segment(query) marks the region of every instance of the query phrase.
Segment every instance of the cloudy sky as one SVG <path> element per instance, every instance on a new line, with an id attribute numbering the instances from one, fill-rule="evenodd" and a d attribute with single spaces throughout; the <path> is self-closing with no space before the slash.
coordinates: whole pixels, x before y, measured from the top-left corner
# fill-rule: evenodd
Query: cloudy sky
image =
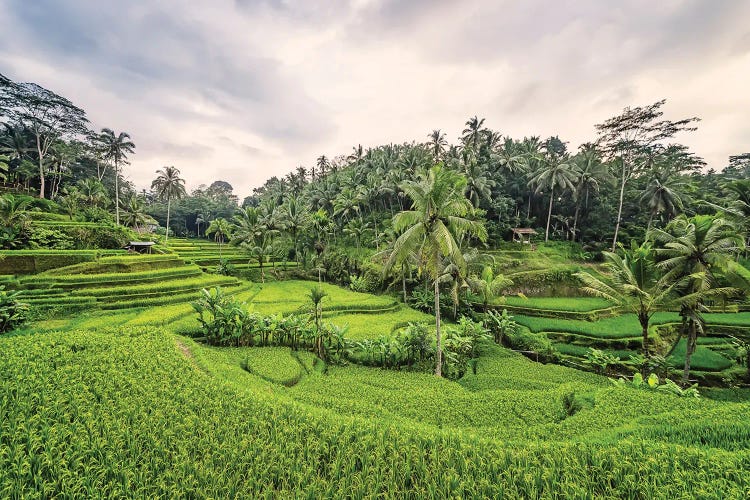
<path id="1" fill-rule="evenodd" d="M 666 116 L 673 119 L 695 116 L 702 118 L 698 131 L 680 138 L 714 167 L 723 168 L 728 155 L 750 150 L 750 2 L 743 0 L 643 0 L 621 1 L 583 0 L 452 1 L 448 0 L 320 0 L 292 1 L 216 0 L 208 2 L 128 0 L 0 0 L 0 71 L 15 80 L 34 81 L 68 97 L 86 110 L 94 126 L 130 132 L 138 149 L 126 174 L 140 187 L 148 186 L 157 168 L 171 164 L 181 169 L 190 187 L 220 179 L 230 182 L 242 196 L 272 175 L 282 175 L 299 165 L 312 165 L 318 155 L 349 154 L 353 145 L 373 146 L 390 142 L 423 141 L 432 128 L 441 128 L 455 141 L 469 116 L 485 117 L 487 126 L 513 137 L 558 134 L 574 147 L 595 137 L 594 126 L 629 105 L 643 105 L 667 97 Z"/>

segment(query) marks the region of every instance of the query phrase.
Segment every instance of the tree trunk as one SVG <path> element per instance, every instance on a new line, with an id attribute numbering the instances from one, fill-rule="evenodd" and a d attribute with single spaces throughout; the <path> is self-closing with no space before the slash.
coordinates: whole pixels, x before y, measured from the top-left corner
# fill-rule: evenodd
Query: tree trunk
<path id="1" fill-rule="evenodd" d="M 649 325 L 649 317 L 644 313 L 639 313 L 638 315 L 640 324 L 642 328 L 642 349 L 643 355 L 646 360 L 648 359 L 650 354 L 649 343 L 649 333 L 648 329 Z"/>
<path id="2" fill-rule="evenodd" d="M 682 381 L 682 386 L 686 388 L 689 384 L 689 378 L 691 361 L 691 357 L 694 351 L 695 351 L 697 334 L 695 322 L 694 320 L 690 320 L 688 326 L 688 334 L 686 350 L 686 355 Z"/>
<path id="3" fill-rule="evenodd" d="M 38 156 L 38 160 L 40 179 L 40 187 L 39 198 L 44 200 L 45 196 L 45 180 L 43 164 L 44 154 L 43 154 L 39 135 L 37 135 L 36 140 Z"/>
<path id="4" fill-rule="evenodd" d="M 625 186 L 626 182 L 626 169 L 625 164 L 623 159 L 621 182 L 618 208 L 618 212 L 615 229 L 611 251 L 614 252 L 616 251 L 617 240 L 620 226 L 621 222 L 622 211 L 624 199 Z"/>
<path id="5" fill-rule="evenodd" d="M 551 217 L 552 210 L 553 206 L 554 196 L 554 184 L 551 189 L 550 196 L 550 202 L 548 211 L 548 215 L 546 227 L 545 238 L 545 242 L 547 242 L 549 237 L 549 233 Z"/>
<path id="6" fill-rule="evenodd" d="M 116 198 L 115 202 L 116 206 L 116 224 L 118 225 L 120 224 L 119 211 L 119 173 L 118 164 L 115 160 L 115 192 Z"/>
<path id="7" fill-rule="evenodd" d="M 169 242 L 168 241 L 169 231 L 170 213 L 171 205 L 171 200 L 168 196 L 167 200 L 168 202 L 167 213 L 166 228 L 165 243 Z"/>
<path id="8" fill-rule="evenodd" d="M 441 329 L 440 306 L 440 296 L 439 283 L 436 278 L 434 283 L 435 303 L 436 334 L 436 364 L 435 375 L 442 378 L 442 348 Z"/>
<path id="9" fill-rule="evenodd" d="M 580 209 L 581 204 L 580 199 L 579 199 L 576 204 L 576 208 L 574 216 L 574 221 L 572 231 L 572 241 L 576 241 L 577 237 L 576 238 L 577 230 L 577 225 Z"/>
<path id="10" fill-rule="evenodd" d="M 405 266 L 402 265 L 402 287 L 404 302 L 405 305 L 408 305 L 407 291 L 406 282 L 406 271 Z"/>

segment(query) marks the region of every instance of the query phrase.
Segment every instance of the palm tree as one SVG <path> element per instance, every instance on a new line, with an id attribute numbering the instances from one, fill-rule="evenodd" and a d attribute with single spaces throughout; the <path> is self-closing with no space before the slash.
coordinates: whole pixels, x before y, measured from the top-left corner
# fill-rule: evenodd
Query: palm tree
<path id="1" fill-rule="evenodd" d="M 281 208 L 280 217 L 282 223 L 285 230 L 288 231 L 291 237 L 295 255 L 295 260 L 299 259 L 298 252 L 298 235 L 307 224 L 309 220 L 309 214 L 301 200 L 293 196 L 289 196 L 284 204 Z"/>
<path id="2" fill-rule="evenodd" d="M 205 217 L 202 213 L 200 213 L 196 215 L 196 219 L 195 222 L 197 226 L 197 235 L 200 239 L 201 234 L 200 233 L 200 226 L 206 222 Z"/>
<path id="3" fill-rule="evenodd" d="M 689 218 L 683 214 L 674 219 L 665 230 L 656 229 L 652 231 L 653 238 L 662 246 L 655 251 L 662 260 L 657 265 L 666 271 L 664 280 L 683 283 L 679 288 L 682 321 L 682 335 L 687 337 L 687 348 L 682 383 L 687 386 L 689 379 L 691 357 L 695 350 L 697 335 L 704 331 L 705 322 L 701 313 L 706 310 L 706 302 L 715 297 L 727 297 L 739 292 L 736 288 L 718 286 L 717 274 L 728 270 L 727 264 L 735 253 L 742 248 L 744 242 L 731 223 L 720 216 L 698 215 Z"/>
<path id="4" fill-rule="evenodd" d="M 128 227 L 132 227 L 137 231 L 139 231 L 141 225 L 145 224 L 149 220 L 149 216 L 146 214 L 143 199 L 136 195 L 132 195 L 129 199 L 125 207 L 124 224 Z"/>
<path id="5" fill-rule="evenodd" d="M 93 207 L 101 206 L 107 199 L 107 193 L 103 184 L 98 180 L 91 178 L 86 178 L 78 181 L 77 185 L 86 204 Z"/>
<path id="6" fill-rule="evenodd" d="M 58 202 L 60 205 L 66 212 L 69 216 L 69 220 L 72 220 L 73 216 L 79 208 L 82 196 L 79 190 L 74 186 L 68 186 L 61 189 L 61 196 L 58 197 Z"/>
<path id="7" fill-rule="evenodd" d="M 545 243 L 549 238 L 549 231 L 555 192 L 555 188 L 560 188 L 560 192 L 566 189 L 574 190 L 576 181 L 580 173 L 576 165 L 566 158 L 555 155 L 550 155 L 543 166 L 529 182 L 530 185 L 537 186 L 535 192 L 539 193 L 546 189 L 549 189 L 550 200 L 545 235 Z"/>
<path id="8" fill-rule="evenodd" d="M 520 146 L 517 142 L 510 138 L 506 138 L 496 154 L 495 159 L 501 168 L 510 175 L 515 175 L 524 174 L 528 171 L 529 163 L 529 158 L 525 155 Z"/>
<path id="9" fill-rule="evenodd" d="M 610 252 L 602 252 L 610 275 L 602 279 L 586 272 L 580 272 L 575 275 L 584 285 L 581 290 L 591 295 L 603 298 L 637 315 L 642 331 L 642 348 L 644 356 L 647 360 L 650 354 L 649 343 L 649 322 L 655 312 L 666 309 L 675 303 L 675 289 L 680 282 L 669 281 L 657 266 L 654 249 L 649 241 L 638 246 L 634 241 L 630 249 L 622 248 L 622 255 Z"/>
<path id="10" fill-rule="evenodd" d="M 491 266 L 488 265 L 483 268 L 479 276 L 471 276 L 468 283 L 472 290 L 482 295 L 483 304 L 486 309 L 491 299 L 499 294 L 505 289 L 513 285 L 513 281 L 502 274 L 496 274 Z"/>
<path id="11" fill-rule="evenodd" d="M 463 158 L 463 170 L 467 180 L 466 195 L 477 209 L 481 201 L 491 199 L 492 189 L 496 183 L 488 177 L 486 172 L 482 166 L 477 162 L 475 155 L 466 149 L 462 154 Z"/>
<path id="12" fill-rule="evenodd" d="M 130 134 L 123 132 L 115 135 L 114 131 L 108 128 L 103 128 L 98 137 L 98 141 L 101 146 L 104 159 L 112 162 L 115 169 L 115 194 L 116 224 L 120 225 L 119 214 L 119 166 L 123 163 L 127 163 L 127 156 L 134 153 L 135 145 L 131 140 Z"/>
<path id="13" fill-rule="evenodd" d="M 572 233 L 573 241 L 577 236 L 577 229 L 582 201 L 588 212 L 589 198 L 591 192 L 598 193 L 600 188 L 601 182 L 607 178 L 608 172 L 607 166 L 602 162 L 599 154 L 595 147 L 590 145 L 584 145 L 579 153 L 573 159 L 579 170 L 579 174 L 574 192 L 574 197 L 576 204 Z"/>
<path id="14" fill-rule="evenodd" d="M 684 192 L 689 184 L 678 174 L 666 168 L 657 167 L 652 170 L 650 179 L 640 198 L 641 203 L 647 205 L 649 209 L 649 219 L 647 229 L 649 231 L 654 217 L 663 213 L 668 217 L 672 217 L 684 210 L 684 202 L 686 195 Z"/>
<path id="15" fill-rule="evenodd" d="M 179 199 L 186 195 L 185 184 L 184 179 L 180 178 L 180 170 L 172 166 L 168 166 L 156 171 L 157 177 L 152 183 L 151 187 L 157 197 L 167 201 L 167 209 L 166 234 L 165 241 L 168 241 L 171 204 L 172 199 Z"/>
<path id="16" fill-rule="evenodd" d="M 231 224 L 224 218 L 218 218 L 211 221 L 211 222 L 205 232 L 206 235 L 214 234 L 214 241 L 219 244 L 219 255 L 221 260 L 222 252 L 222 247 L 224 243 L 231 235 Z"/>
<path id="17" fill-rule="evenodd" d="M 446 135 L 439 129 L 434 129 L 428 136 L 429 140 L 428 145 L 429 150 L 433 157 L 434 162 L 439 162 L 443 154 L 448 143 L 446 139 Z"/>
<path id="18" fill-rule="evenodd" d="M 462 132 L 462 140 L 465 146 L 470 147 L 475 151 L 477 150 L 478 141 L 479 141 L 482 135 L 485 119 L 480 119 L 476 116 L 471 118 L 465 123 L 466 127 Z"/>
<path id="19" fill-rule="evenodd" d="M 440 322 L 440 287 L 441 271 L 446 268 L 445 261 L 455 264 L 461 272 L 465 272 L 466 264 L 457 240 L 466 235 L 476 237 L 482 241 L 486 241 L 487 233 L 482 223 L 465 218 L 474 209 L 464 194 L 466 182 L 465 177 L 438 164 L 419 176 L 418 181 L 405 181 L 400 187 L 412 201 L 412 209 L 400 212 L 393 219 L 393 228 L 396 233 L 400 233 L 386 264 L 386 271 L 398 264 L 405 262 L 409 254 L 418 254 L 418 260 L 424 264 L 423 268 L 432 279 L 435 293 L 436 355 L 436 376 L 442 376 L 442 344 Z"/>

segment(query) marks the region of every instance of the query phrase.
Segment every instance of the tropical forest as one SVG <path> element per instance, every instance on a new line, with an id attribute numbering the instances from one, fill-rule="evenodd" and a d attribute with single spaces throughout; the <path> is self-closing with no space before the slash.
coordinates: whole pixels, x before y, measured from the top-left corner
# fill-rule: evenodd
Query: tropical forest
<path id="1" fill-rule="evenodd" d="M 309 157 L 299 166 L 270 172 L 262 184 L 237 186 L 220 173 L 203 185 L 178 161 L 142 172 L 136 165 L 141 137 L 119 126 L 116 112 L 100 124 L 74 98 L 15 73 L 0 80 L 0 498 L 749 498 L 750 486 L 750 153 L 743 143 L 718 166 L 686 143 L 701 130 L 703 117 L 679 114 L 665 98 L 622 106 L 589 127 L 588 141 L 575 145 L 565 134 L 514 136 L 478 112 L 448 125 L 459 135 L 433 127 L 378 146 L 365 137 L 349 148 Z M 150 183 L 133 182 L 134 175 L 149 175 Z"/>

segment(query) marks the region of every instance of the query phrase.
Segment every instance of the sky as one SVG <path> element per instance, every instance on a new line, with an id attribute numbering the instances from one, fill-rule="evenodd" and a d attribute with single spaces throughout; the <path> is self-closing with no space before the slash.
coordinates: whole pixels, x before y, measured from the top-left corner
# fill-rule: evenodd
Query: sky
<path id="1" fill-rule="evenodd" d="M 302 0 L 214 0 L 210 2 L 127 0 L 0 0 L 0 72 L 17 81 L 34 81 L 66 97 L 85 110 L 93 126 L 129 132 L 137 148 L 124 174 L 140 188 L 149 186 L 156 170 L 170 164 L 180 169 L 190 189 L 220 179 L 230 182 L 238 195 L 245 196 L 271 176 L 281 176 L 300 165 L 311 166 L 319 155 L 349 154 L 357 143 L 367 147 L 393 142 L 424 142 L 432 129 L 441 128 L 454 143 L 468 118 L 477 115 L 492 129 L 511 137 L 559 135 L 572 149 L 596 137 L 594 125 L 620 113 L 624 107 L 646 105 L 666 97 L 665 118 L 701 117 L 698 131 L 677 137 L 715 169 L 724 168 L 729 155 L 750 151 L 750 2 L 743 0 L 514 0 L 411 0 Z"/>

